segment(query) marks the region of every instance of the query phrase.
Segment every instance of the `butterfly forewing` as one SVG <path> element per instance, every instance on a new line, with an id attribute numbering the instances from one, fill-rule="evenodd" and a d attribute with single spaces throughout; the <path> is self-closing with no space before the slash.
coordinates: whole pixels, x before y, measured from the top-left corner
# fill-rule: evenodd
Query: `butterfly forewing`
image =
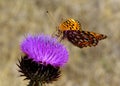
<path id="1" fill-rule="evenodd" d="M 61 31 L 72 30 L 81 30 L 81 24 L 77 21 L 73 20 L 75 19 L 69 18 L 71 19 L 68 19 L 60 24 L 59 27 L 60 32 Z"/>
<path id="2" fill-rule="evenodd" d="M 92 32 L 87 31 L 73 30 L 66 30 L 68 31 L 64 31 L 63 35 L 64 33 L 64 38 L 67 38 L 70 42 L 76 46 L 80 47 L 81 48 L 89 46 L 89 47 L 94 46 L 96 46 L 98 44 L 99 40 L 104 39 L 107 37 L 105 35 Z"/>
<path id="3" fill-rule="evenodd" d="M 58 31 L 57 29 L 56 33 L 53 34 L 53 36 L 55 36 L 59 38 L 62 36 L 64 31 L 71 30 L 81 30 L 81 26 L 80 22 L 71 18 L 68 19 L 60 23 L 59 27 L 58 25 Z"/>

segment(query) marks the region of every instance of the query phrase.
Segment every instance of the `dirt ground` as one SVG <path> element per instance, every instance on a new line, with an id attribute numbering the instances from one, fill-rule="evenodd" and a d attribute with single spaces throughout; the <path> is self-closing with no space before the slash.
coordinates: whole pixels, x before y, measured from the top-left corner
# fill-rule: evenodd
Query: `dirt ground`
<path id="1" fill-rule="evenodd" d="M 99 44 L 95 47 L 89 47 L 80 49 L 80 48 L 74 46 L 66 40 L 62 43 L 68 48 L 70 56 L 69 57 L 69 61 L 65 67 L 62 70 L 61 78 L 57 81 L 51 84 L 45 85 L 48 86 L 120 86 L 120 0 L 0 0 L 0 86 L 26 86 L 27 82 L 22 79 L 25 77 L 19 77 L 20 73 L 18 72 L 18 68 L 16 64 L 21 55 L 21 52 L 19 46 L 20 42 L 24 37 L 24 35 L 29 33 L 34 34 L 38 33 L 51 34 L 56 30 L 56 28 L 63 19 L 72 18 L 78 20 L 79 20 L 82 25 L 83 30 L 92 31 L 99 33 L 105 34 L 109 37 L 108 38 L 104 40 L 99 42 Z M 49 11 L 50 16 L 45 12 Z"/>

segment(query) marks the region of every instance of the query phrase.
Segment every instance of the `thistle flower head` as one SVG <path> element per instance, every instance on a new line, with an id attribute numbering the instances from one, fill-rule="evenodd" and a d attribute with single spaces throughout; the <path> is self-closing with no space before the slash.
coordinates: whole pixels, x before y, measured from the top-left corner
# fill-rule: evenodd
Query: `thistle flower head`
<path id="1" fill-rule="evenodd" d="M 25 55 L 26 56 L 22 56 L 21 60 L 19 60 L 19 64 L 17 64 L 20 69 L 19 72 L 23 73 L 20 75 L 22 76 L 26 76 L 25 80 L 26 79 L 31 81 L 30 82 L 28 86 L 42 86 L 42 84 L 47 83 L 51 83 L 53 81 L 57 80 L 60 76 L 61 70 L 60 72 L 60 67 L 65 65 L 64 64 L 68 61 L 68 52 L 65 47 L 56 40 L 57 39 L 50 37 L 52 36 L 40 35 L 29 35 L 22 41 L 20 46 L 22 51 Z"/>
<path id="2" fill-rule="evenodd" d="M 54 38 L 50 37 L 52 36 L 40 35 L 28 35 L 25 39 L 21 44 L 21 49 L 24 53 L 28 55 L 29 58 L 35 60 L 33 61 L 39 62 L 45 64 L 51 64 L 51 65 L 59 67 L 59 66 L 63 66 L 68 60 L 68 52 L 65 47 L 61 44 Z"/>

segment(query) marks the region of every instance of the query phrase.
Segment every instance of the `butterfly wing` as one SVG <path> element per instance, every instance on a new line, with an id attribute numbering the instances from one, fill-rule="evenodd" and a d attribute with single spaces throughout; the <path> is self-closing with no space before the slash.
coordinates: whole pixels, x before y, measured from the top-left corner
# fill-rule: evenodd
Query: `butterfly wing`
<path id="1" fill-rule="evenodd" d="M 61 31 L 72 30 L 81 30 L 81 26 L 80 22 L 76 21 L 75 20 L 70 18 L 71 19 L 68 19 L 60 24 L 59 27 L 60 32 Z"/>
<path id="2" fill-rule="evenodd" d="M 107 36 L 102 34 L 92 32 L 89 34 L 91 34 L 98 40 L 102 40 L 106 38 L 107 38 Z"/>
<path id="3" fill-rule="evenodd" d="M 80 47 L 81 48 L 89 46 L 89 47 L 94 46 L 96 46 L 98 44 L 99 40 L 101 40 L 105 38 L 106 38 L 106 36 L 102 34 L 98 34 L 93 32 L 86 31 L 74 30 L 66 30 L 68 31 L 64 31 L 64 33 L 63 33 L 65 38 L 67 38 L 70 42 L 76 46 Z"/>

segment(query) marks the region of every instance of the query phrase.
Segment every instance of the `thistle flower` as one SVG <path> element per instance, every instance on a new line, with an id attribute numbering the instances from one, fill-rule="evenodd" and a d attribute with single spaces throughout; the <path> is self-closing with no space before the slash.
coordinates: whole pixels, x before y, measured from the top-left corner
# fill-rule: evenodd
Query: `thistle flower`
<path id="1" fill-rule="evenodd" d="M 68 52 L 64 46 L 57 41 L 57 39 L 50 37 L 52 36 L 40 35 L 29 35 L 22 41 L 20 46 L 23 53 L 25 54 L 19 61 L 18 67 L 21 69 L 19 71 L 23 74 L 20 76 L 26 76 L 25 80 L 26 79 L 30 80 L 30 82 L 28 86 L 42 86 L 42 84 L 47 83 L 51 83 L 53 81 L 57 80 L 60 76 L 60 67 L 64 66 L 65 64 L 68 60 Z"/>

